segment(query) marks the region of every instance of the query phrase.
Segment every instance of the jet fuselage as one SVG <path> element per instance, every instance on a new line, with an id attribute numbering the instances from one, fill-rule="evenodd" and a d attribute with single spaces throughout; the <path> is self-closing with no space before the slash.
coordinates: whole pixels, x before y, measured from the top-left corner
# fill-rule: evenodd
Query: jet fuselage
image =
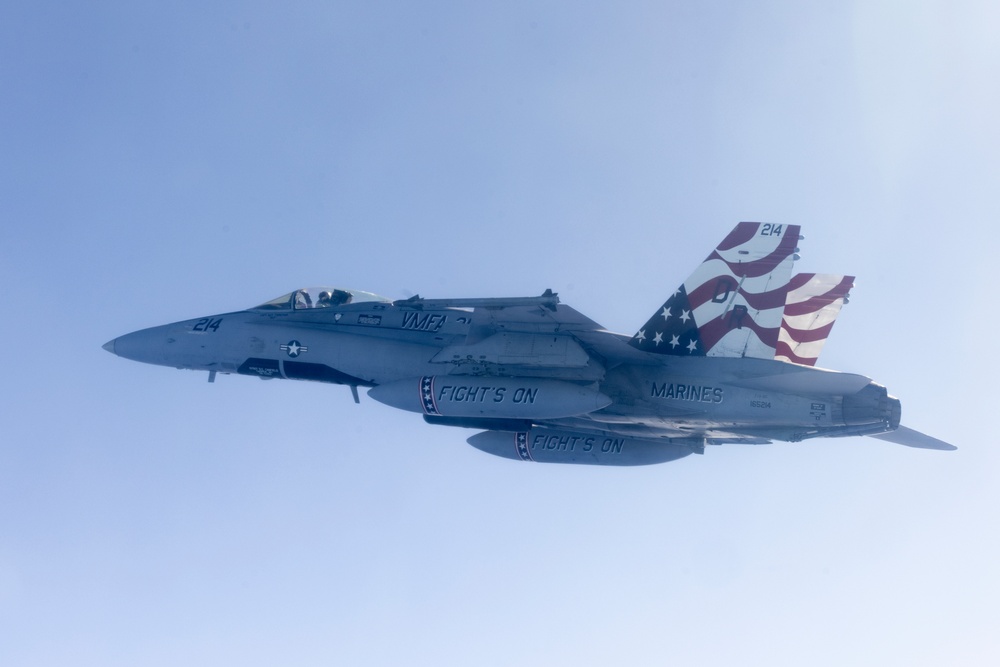
<path id="1" fill-rule="evenodd" d="M 358 387 L 367 387 L 369 396 L 390 406 L 422 414 L 428 423 L 486 430 L 467 441 L 484 451 L 512 459 L 610 465 L 633 465 L 670 461 L 718 444 L 762 444 L 819 437 L 866 435 L 914 447 L 954 450 L 952 445 L 900 426 L 901 403 L 867 377 L 813 367 L 853 284 L 853 276 L 791 272 L 801 237 L 796 225 L 740 222 L 632 337 L 613 333 L 560 301 L 550 290 L 538 297 L 389 300 L 371 293 L 333 288 L 300 289 L 249 310 L 215 315 L 142 330 L 113 340 L 104 347 L 119 356 L 154 364 L 208 371 L 211 382 L 219 372 L 350 385 L 356 401 Z"/>

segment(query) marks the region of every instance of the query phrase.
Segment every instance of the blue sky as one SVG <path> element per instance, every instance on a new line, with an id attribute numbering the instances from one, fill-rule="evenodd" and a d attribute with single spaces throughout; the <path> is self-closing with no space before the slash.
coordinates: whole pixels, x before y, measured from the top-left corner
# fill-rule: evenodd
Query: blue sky
<path id="1" fill-rule="evenodd" d="M 428 664 L 984 664 L 998 659 L 1000 494 L 994 428 L 997 363 L 988 342 L 1000 319 L 991 305 L 1000 166 L 998 11 L 987 3 L 554 3 L 213 3 L 39 3 L 0 7 L 0 254 L 7 360 L 0 424 L 0 659 L 3 665 Z M 466 431 L 438 428 L 338 387 L 199 374 L 127 362 L 100 350 L 105 341 L 138 328 L 247 307 L 305 285 L 338 284 L 397 297 L 533 296 L 548 288 L 613 331 L 634 332 L 739 219 L 801 224 L 805 237 L 798 269 L 855 274 L 856 287 L 819 361 L 827 367 L 870 375 L 902 399 L 905 424 L 959 445 L 957 453 L 920 451 L 862 438 L 717 449 L 670 464 L 634 469 L 525 465 L 487 456 L 465 444 Z"/>

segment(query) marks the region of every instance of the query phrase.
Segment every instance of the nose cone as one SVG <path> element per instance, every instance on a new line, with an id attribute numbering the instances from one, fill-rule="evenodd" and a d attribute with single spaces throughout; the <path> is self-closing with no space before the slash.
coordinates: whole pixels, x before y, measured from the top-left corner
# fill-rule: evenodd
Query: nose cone
<path id="1" fill-rule="evenodd" d="M 102 348 L 116 355 L 127 359 L 149 363 L 157 363 L 159 354 L 164 345 L 166 337 L 162 327 L 155 327 L 119 336 L 105 344 Z"/>
<path id="2" fill-rule="evenodd" d="M 212 360 L 211 340 L 202 335 L 188 333 L 190 328 L 188 321 L 145 329 L 120 336 L 104 345 L 104 349 L 120 357 L 140 362 L 181 368 L 192 367 L 200 367 Z"/>

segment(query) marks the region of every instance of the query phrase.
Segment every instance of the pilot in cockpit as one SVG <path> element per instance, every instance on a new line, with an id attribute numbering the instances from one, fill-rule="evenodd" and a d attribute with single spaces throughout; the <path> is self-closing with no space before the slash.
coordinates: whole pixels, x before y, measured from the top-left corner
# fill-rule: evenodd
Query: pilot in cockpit
<path id="1" fill-rule="evenodd" d="M 321 292 L 318 299 L 317 307 L 328 307 L 342 305 L 350 303 L 352 296 L 349 292 L 343 290 L 335 289 L 332 292 L 328 291 Z"/>
<path id="2" fill-rule="evenodd" d="M 294 306 L 297 309 L 307 309 L 312 308 L 312 300 L 307 290 L 301 289 L 296 292 Z"/>

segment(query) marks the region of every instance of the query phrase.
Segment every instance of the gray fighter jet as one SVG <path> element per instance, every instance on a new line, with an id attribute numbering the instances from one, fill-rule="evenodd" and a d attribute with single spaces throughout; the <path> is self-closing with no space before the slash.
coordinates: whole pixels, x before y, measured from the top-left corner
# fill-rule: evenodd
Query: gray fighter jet
<path id="1" fill-rule="evenodd" d="M 913 447 L 950 450 L 951 445 L 900 425 L 901 403 L 882 386 L 863 376 L 813 367 L 853 283 L 851 275 L 791 274 L 801 230 L 795 225 L 741 222 L 633 336 L 613 333 L 563 303 L 550 289 L 538 297 L 392 300 L 366 292 L 335 288 L 301 289 L 247 310 L 209 316 L 142 330 L 111 340 L 103 348 L 123 358 L 167 366 L 206 371 L 211 383 L 218 372 L 349 385 L 357 402 L 359 386 L 377 401 L 422 415 L 427 423 L 483 430 L 467 441 L 485 452 L 514 460 L 607 465 L 638 465 L 666 462 L 704 451 L 706 446 L 865 435 Z"/>

